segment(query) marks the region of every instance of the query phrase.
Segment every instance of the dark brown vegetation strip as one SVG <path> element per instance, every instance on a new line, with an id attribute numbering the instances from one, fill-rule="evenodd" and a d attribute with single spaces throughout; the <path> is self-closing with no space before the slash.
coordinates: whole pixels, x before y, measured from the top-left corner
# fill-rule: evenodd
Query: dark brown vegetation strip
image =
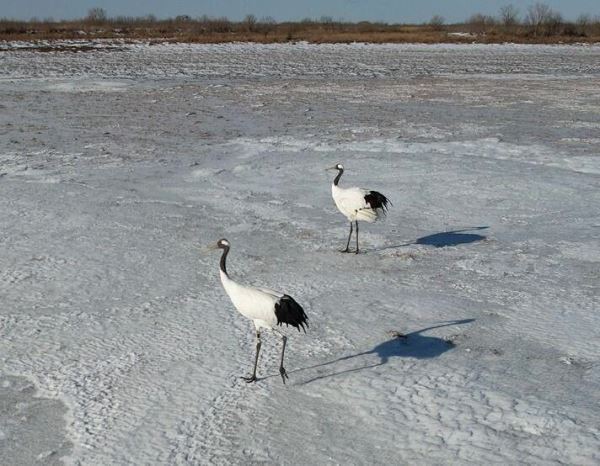
<path id="1" fill-rule="evenodd" d="M 502 7 L 497 16 L 475 14 L 462 24 L 445 24 L 444 19 L 436 15 L 428 23 L 419 25 L 391 24 L 376 22 L 362 22 L 356 23 L 338 22 L 326 17 L 317 20 L 307 19 L 297 22 L 277 22 L 270 18 L 258 19 L 250 14 L 241 22 L 230 21 L 226 18 L 219 18 L 179 16 L 175 18 L 159 20 L 152 16 L 142 17 L 121 17 L 109 18 L 103 9 L 92 8 L 85 19 L 56 21 L 50 19 L 23 21 L 0 19 L 0 41 L 31 41 L 77 39 L 112 39 L 149 40 L 204 43 L 243 42 L 275 43 L 295 41 L 307 41 L 313 43 L 344 43 L 359 42 L 382 43 L 501 43 L 505 42 L 526 43 L 553 43 L 600 42 L 600 19 L 582 15 L 575 21 L 565 21 L 559 14 L 543 3 L 537 3 L 529 7 L 525 15 L 521 17 L 518 10 L 511 6 Z"/>

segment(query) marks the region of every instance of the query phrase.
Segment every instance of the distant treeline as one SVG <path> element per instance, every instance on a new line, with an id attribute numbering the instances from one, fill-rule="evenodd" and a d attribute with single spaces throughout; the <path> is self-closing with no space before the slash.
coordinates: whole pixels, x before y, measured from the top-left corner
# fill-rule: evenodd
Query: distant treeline
<path id="1" fill-rule="evenodd" d="M 36 40 L 102 38 L 155 39 L 194 42 L 221 42 L 240 41 L 279 42 L 305 40 L 312 42 L 475 42 L 555 42 L 600 41 L 600 17 L 582 13 L 575 21 L 567 21 L 556 11 L 544 3 L 535 3 L 523 11 L 512 5 L 503 6 L 496 15 L 474 14 L 462 23 L 447 24 L 442 16 L 436 15 L 424 24 L 390 24 L 382 22 L 360 22 L 356 23 L 337 21 L 330 17 L 310 18 L 295 22 L 278 22 L 270 17 L 259 18 L 249 14 L 241 21 L 203 16 L 194 18 L 184 15 L 166 19 L 158 19 L 152 15 L 141 17 L 109 17 L 103 8 L 92 8 L 85 18 L 74 20 L 32 19 L 27 22 L 0 18 L 0 40 Z"/>

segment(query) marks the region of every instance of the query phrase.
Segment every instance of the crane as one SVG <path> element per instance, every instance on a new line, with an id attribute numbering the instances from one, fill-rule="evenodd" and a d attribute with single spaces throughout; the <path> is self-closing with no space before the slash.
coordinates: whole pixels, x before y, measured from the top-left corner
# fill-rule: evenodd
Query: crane
<path id="1" fill-rule="evenodd" d="M 240 284 L 230 278 L 226 268 L 226 259 L 231 247 L 227 239 L 220 239 L 213 248 L 223 250 L 220 262 L 220 276 L 223 287 L 237 310 L 245 317 L 253 321 L 256 333 L 256 352 L 252 374 L 247 377 L 242 377 L 246 382 L 251 383 L 257 380 L 256 374 L 261 344 L 261 329 L 271 329 L 282 337 L 282 346 L 279 370 L 283 383 L 289 378 L 283 365 L 287 340 L 287 336 L 276 328 L 283 324 L 290 325 L 298 330 L 302 329 L 305 333 L 308 326 L 308 319 L 303 309 L 291 296 L 265 288 L 253 287 Z"/>
<path id="2" fill-rule="evenodd" d="M 351 238 L 353 231 L 353 221 L 356 226 L 356 249 L 355 253 L 359 254 L 359 241 L 358 236 L 359 230 L 358 221 L 365 221 L 369 223 L 373 223 L 382 215 L 386 214 L 388 207 L 391 203 L 388 198 L 379 192 L 355 187 L 343 188 L 338 185 L 341 177 L 344 172 L 344 166 L 339 163 L 334 166 L 326 169 L 329 170 L 337 170 L 338 172 L 332 183 L 332 196 L 337 207 L 341 213 L 347 217 L 350 222 L 350 231 L 347 243 L 346 248 L 340 251 L 345 253 L 350 252 L 349 247 Z"/>

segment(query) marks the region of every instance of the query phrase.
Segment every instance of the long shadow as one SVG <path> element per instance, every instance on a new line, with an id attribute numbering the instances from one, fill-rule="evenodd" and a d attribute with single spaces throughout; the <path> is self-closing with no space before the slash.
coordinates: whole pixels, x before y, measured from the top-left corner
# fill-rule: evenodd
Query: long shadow
<path id="1" fill-rule="evenodd" d="M 462 244 L 471 243 L 483 240 L 487 237 L 486 236 L 472 233 L 463 233 L 468 231 L 488 229 L 488 226 L 479 226 L 481 227 L 476 227 L 459 230 L 437 233 L 419 238 L 414 242 L 417 244 L 431 245 L 437 248 L 457 245 Z"/>
<path id="2" fill-rule="evenodd" d="M 408 246 L 418 244 L 433 246 L 437 248 L 466 244 L 475 242 L 485 240 L 486 236 L 473 233 L 463 233 L 478 230 L 483 230 L 489 228 L 488 226 L 480 226 L 456 230 L 436 233 L 418 238 L 415 241 L 386 247 L 379 249 L 380 251 Z"/>
<path id="3" fill-rule="evenodd" d="M 437 357 L 455 346 L 452 342 L 441 338 L 428 336 L 421 334 L 427 331 L 448 326 L 459 325 L 470 323 L 476 320 L 471 318 L 440 323 L 440 324 L 415 331 L 408 334 L 395 336 L 390 339 L 375 346 L 372 350 L 346 356 L 327 362 L 290 371 L 291 373 L 314 369 L 335 364 L 344 361 L 360 357 L 374 354 L 379 357 L 379 362 L 370 365 L 366 365 L 346 370 L 333 372 L 315 377 L 303 382 L 305 384 L 325 378 L 375 367 L 387 364 L 392 357 L 410 357 L 420 359 L 425 359 Z"/>

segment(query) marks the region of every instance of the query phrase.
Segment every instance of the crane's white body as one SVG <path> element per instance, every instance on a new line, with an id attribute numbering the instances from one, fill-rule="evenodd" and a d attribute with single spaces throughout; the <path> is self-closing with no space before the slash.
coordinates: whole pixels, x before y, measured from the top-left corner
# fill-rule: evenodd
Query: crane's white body
<path id="1" fill-rule="evenodd" d="M 379 215 L 378 209 L 374 209 L 366 202 L 365 197 L 371 191 L 356 187 L 342 188 L 332 183 L 332 196 L 337 207 L 343 215 L 347 217 L 350 222 L 357 221 L 364 221 L 369 223 L 373 223 L 378 219 Z"/>
<path id="2" fill-rule="evenodd" d="M 258 288 L 242 285 L 234 281 L 225 273 L 221 269 L 220 274 L 221 282 L 227 294 L 231 300 L 235 308 L 245 317 L 253 321 L 257 331 L 261 328 L 274 329 L 277 324 L 277 318 L 274 311 L 276 304 L 285 294 L 263 288 Z"/>

